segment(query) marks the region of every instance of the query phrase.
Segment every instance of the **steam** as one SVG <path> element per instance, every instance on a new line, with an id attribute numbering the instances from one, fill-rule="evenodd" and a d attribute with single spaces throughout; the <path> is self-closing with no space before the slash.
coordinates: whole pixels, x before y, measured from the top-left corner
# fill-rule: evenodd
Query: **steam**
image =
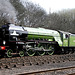
<path id="1" fill-rule="evenodd" d="M 9 0 L 0 0 L 0 21 L 3 23 L 15 23 L 17 19 L 16 14 L 17 14 L 15 9 L 12 5 Z"/>

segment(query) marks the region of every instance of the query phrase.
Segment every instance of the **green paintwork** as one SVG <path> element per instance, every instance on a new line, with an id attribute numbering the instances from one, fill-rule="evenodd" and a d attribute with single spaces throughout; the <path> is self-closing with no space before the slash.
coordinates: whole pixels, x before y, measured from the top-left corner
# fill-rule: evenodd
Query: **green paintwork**
<path id="1" fill-rule="evenodd" d="M 63 46 L 68 46 L 68 39 L 64 39 L 63 42 Z"/>
<path id="2" fill-rule="evenodd" d="M 70 46 L 75 46 L 75 36 L 71 36 L 70 39 Z"/>
<path id="3" fill-rule="evenodd" d="M 24 53 L 23 49 L 22 51 L 19 51 L 19 55 L 22 57 L 23 57 L 25 53 Z"/>
<path id="4" fill-rule="evenodd" d="M 33 56 L 35 55 L 35 52 L 34 51 L 30 49 L 30 51 L 29 49 L 26 53 L 28 54 L 26 55 Z"/>
<path id="5" fill-rule="evenodd" d="M 14 51 L 10 50 L 7 50 L 7 57 L 12 57 L 12 54 L 10 54 Z"/>
<path id="6" fill-rule="evenodd" d="M 28 39 L 48 39 L 49 41 L 53 41 L 53 37 L 51 36 L 40 35 L 36 35 L 30 34 L 28 35 Z"/>
<path id="7" fill-rule="evenodd" d="M 70 36 L 69 41 L 69 46 L 75 46 L 75 36 Z M 66 39 L 64 39 L 63 42 L 63 46 L 68 46 L 68 38 Z"/>
<path id="8" fill-rule="evenodd" d="M 45 51 L 38 51 L 38 55 L 42 56 L 45 55 Z"/>
<path id="9" fill-rule="evenodd" d="M 28 37 L 29 41 L 31 39 L 36 39 L 34 40 L 39 39 L 47 39 L 49 41 L 54 41 L 54 40 L 58 42 L 59 46 L 68 46 L 68 38 L 65 37 L 66 33 L 68 36 L 70 33 L 70 46 L 75 46 L 74 44 L 75 44 L 74 42 L 73 42 L 75 38 L 74 39 L 75 36 L 73 37 L 71 33 L 62 31 L 59 31 L 64 34 L 63 35 L 62 38 L 63 36 L 63 42 L 61 39 L 60 33 L 59 32 L 55 30 L 53 30 L 42 28 L 36 28 L 24 27 L 25 31 L 26 29 L 28 33 Z"/>
<path id="10" fill-rule="evenodd" d="M 47 39 L 49 41 L 57 41 L 59 45 L 62 45 L 62 42 L 60 37 L 60 33 L 58 31 L 54 30 L 47 29 L 43 28 L 36 28 L 24 27 L 25 31 L 26 29 L 28 33 L 28 37 L 29 41 L 31 39 Z"/>
<path id="11" fill-rule="evenodd" d="M 53 55 L 54 53 L 54 47 L 50 46 L 49 48 L 50 52 L 49 50 L 48 53 L 49 55 Z"/>

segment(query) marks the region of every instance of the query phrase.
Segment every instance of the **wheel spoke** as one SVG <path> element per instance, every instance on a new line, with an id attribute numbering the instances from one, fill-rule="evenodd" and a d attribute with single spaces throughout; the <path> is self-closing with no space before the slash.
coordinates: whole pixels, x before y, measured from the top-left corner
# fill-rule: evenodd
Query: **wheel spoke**
<path id="1" fill-rule="evenodd" d="M 27 55 L 32 56 L 36 55 L 35 54 L 35 52 L 31 49 L 27 51 Z"/>

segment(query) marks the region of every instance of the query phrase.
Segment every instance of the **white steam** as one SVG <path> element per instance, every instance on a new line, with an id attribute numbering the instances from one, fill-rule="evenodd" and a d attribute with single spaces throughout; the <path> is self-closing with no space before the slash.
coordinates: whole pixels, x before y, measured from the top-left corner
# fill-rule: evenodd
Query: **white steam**
<path id="1" fill-rule="evenodd" d="M 0 0 L 0 19 L 1 17 L 0 21 L 2 19 L 6 20 L 6 22 L 13 23 L 15 23 L 17 19 L 16 14 L 15 8 L 13 7 L 9 0 Z"/>

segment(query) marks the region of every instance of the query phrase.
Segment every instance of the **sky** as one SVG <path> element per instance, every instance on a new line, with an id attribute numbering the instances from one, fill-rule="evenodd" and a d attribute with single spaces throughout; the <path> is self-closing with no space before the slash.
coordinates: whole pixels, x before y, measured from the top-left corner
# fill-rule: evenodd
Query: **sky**
<path id="1" fill-rule="evenodd" d="M 28 0 L 31 1 L 34 3 L 38 4 L 45 9 L 47 13 L 52 12 L 56 12 L 60 11 L 64 9 L 70 9 L 75 8 L 75 0 Z"/>

